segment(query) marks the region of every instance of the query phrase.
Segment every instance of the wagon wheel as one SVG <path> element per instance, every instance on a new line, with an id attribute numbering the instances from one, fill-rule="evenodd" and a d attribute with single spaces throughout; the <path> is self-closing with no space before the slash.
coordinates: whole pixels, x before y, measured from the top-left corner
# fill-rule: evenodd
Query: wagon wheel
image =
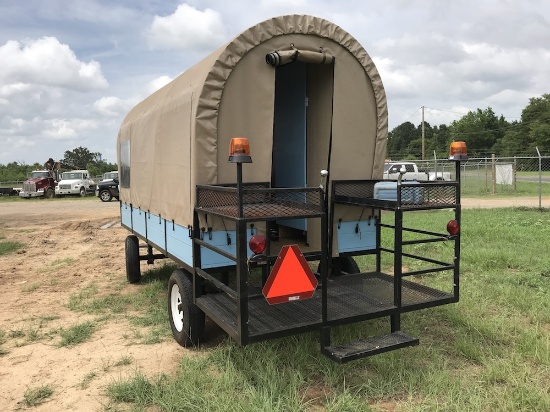
<path id="1" fill-rule="evenodd" d="M 168 287 L 168 311 L 172 333 L 175 339 L 181 346 L 196 345 L 198 344 L 204 331 L 205 317 L 204 313 L 193 302 L 193 284 L 192 275 L 188 272 L 181 269 L 175 269 L 169 280 Z"/>
<path id="2" fill-rule="evenodd" d="M 335 277 L 347 274 L 356 274 L 361 272 L 355 260 L 350 256 L 340 256 L 333 260 L 332 271 L 332 276 Z"/>
<path id="3" fill-rule="evenodd" d="M 329 270 L 329 277 L 336 277 L 347 274 L 355 274 L 360 273 L 360 269 L 353 257 L 349 256 L 339 256 L 339 257 L 332 259 L 332 266 Z M 320 273 L 320 264 L 317 269 L 317 273 Z"/>
<path id="4" fill-rule="evenodd" d="M 356 274 L 360 273 L 360 269 L 353 257 L 349 256 L 344 256 L 339 258 L 340 270 L 340 274 L 342 274 L 342 272 L 346 272 L 348 274 Z"/>
<path id="5" fill-rule="evenodd" d="M 129 283 L 139 283 L 141 278 L 140 265 L 139 247 L 139 243 L 138 238 L 134 235 L 130 235 L 126 237 L 125 246 L 126 270 L 126 276 Z"/>

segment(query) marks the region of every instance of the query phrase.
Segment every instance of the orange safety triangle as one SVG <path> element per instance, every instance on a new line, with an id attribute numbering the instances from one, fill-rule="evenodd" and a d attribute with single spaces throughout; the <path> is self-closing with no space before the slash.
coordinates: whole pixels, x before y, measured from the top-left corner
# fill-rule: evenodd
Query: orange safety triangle
<path id="1" fill-rule="evenodd" d="M 273 304 L 306 299 L 312 297 L 316 288 L 318 283 L 305 258 L 297 245 L 287 245 L 282 248 L 275 264 L 262 291 L 269 304 Z"/>

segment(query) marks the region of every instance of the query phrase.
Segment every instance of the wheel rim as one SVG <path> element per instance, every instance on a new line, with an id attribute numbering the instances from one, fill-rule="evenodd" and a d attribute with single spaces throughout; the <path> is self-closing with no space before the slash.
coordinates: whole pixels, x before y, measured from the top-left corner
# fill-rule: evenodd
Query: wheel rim
<path id="1" fill-rule="evenodd" d="M 174 326 L 178 332 L 182 332 L 184 324 L 183 321 L 184 312 L 179 308 L 182 308 L 183 304 L 181 296 L 178 285 L 176 283 L 172 286 L 170 299 L 171 307 L 171 315 Z"/>
<path id="2" fill-rule="evenodd" d="M 109 192 L 103 191 L 101 193 L 101 199 L 105 201 L 108 201 L 110 199 L 110 195 Z"/>

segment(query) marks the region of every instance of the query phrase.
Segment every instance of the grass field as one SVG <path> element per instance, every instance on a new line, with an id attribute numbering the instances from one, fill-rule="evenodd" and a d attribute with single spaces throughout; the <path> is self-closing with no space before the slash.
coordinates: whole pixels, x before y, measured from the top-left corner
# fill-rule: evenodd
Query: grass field
<path id="1" fill-rule="evenodd" d="M 539 173 L 538 171 L 516 171 L 516 175 L 519 177 L 529 177 L 538 179 L 539 177 Z M 549 178 L 550 176 L 550 172 L 548 171 L 541 171 L 540 175 L 543 178 Z"/>
<path id="2" fill-rule="evenodd" d="M 317 333 L 311 333 L 254 344 L 242 349 L 227 339 L 212 347 L 195 349 L 192 356 L 184 355 L 174 376 L 161 375 L 151 378 L 137 372 L 130 378 L 122 378 L 110 384 L 107 389 L 111 402 L 107 410 L 216 411 L 531 411 L 550 411 L 550 257 L 547 251 L 550 235 L 550 214 L 546 209 L 463 210 L 461 278 L 461 298 L 459 303 L 406 314 L 403 319 L 402 329 L 420 338 L 420 346 L 382 354 L 339 366 L 320 354 Z M 157 310 L 166 303 L 161 295 L 172 266 L 146 273 L 139 300 L 144 320 L 156 325 L 158 338 L 170 339 L 167 317 Z M 435 226 L 444 225 L 450 217 L 448 211 L 431 214 L 420 213 L 409 215 L 407 225 L 426 221 Z M 363 328 L 378 329 L 380 320 L 342 328 L 337 332 L 343 338 L 361 333 Z M 96 305 L 124 310 L 119 303 L 95 302 L 92 293 L 84 305 L 73 310 L 97 310 Z M 449 251 L 435 249 L 426 251 L 438 256 Z"/>
<path id="3" fill-rule="evenodd" d="M 0 196 L 0 203 L 5 202 L 23 202 L 21 203 L 30 202 L 36 202 L 45 201 L 52 202 L 66 200 L 77 200 L 79 199 L 84 200 L 96 197 L 92 194 L 88 194 L 87 196 L 83 197 L 76 195 L 71 195 L 61 196 L 55 197 L 51 199 L 47 199 L 42 197 L 30 198 L 22 198 L 18 196 Z"/>
<path id="4" fill-rule="evenodd" d="M 511 196 L 515 197 L 530 196 L 539 196 L 539 191 L 541 191 L 542 196 L 550 196 L 550 182 L 542 182 L 542 186 L 536 181 L 522 181 L 518 180 L 515 185 L 505 185 L 501 184 L 495 185 L 495 191 L 494 195 L 501 197 L 506 197 Z M 461 197 L 476 197 L 485 196 L 488 194 L 493 194 L 493 188 L 490 175 L 487 179 L 482 176 L 465 176 L 462 178 L 461 191 Z M 534 180 L 538 179 L 538 176 L 532 178 Z M 527 177 L 531 176 L 523 176 Z"/>

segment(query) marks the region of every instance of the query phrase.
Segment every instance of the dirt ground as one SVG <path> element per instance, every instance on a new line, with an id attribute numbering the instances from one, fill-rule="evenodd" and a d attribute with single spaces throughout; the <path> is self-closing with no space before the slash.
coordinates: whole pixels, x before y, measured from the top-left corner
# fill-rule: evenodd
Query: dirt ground
<path id="1" fill-rule="evenodd" d="M 518 207 L 522 206 L 527 207 L 539 207 L 539 197 L 498 197 L 487 195 L 486 197 L 474 198 L 463 198 L 461 202 L 463 208 L 488 208 L 511 207 Z M 540 199 L 540 204 L 542 208 L 550 208 L 550 197 L 547 196 Z"/>
<path id="2" fill-rule="evenodd" d="M 36 411 L 59 411 L 64 410 L 93 411 L 104 410 L 109 401 L 105 394 L 107 384 L 126 376 L 133 376 L 137 370 L 149 376 L 173 372 L 187 351 L 171 340 L 156 344 L 143 345 L 129 342 L 128 337 L 136 327 L 125 321 L 123 317 L 103 322 L 88 341 L 71 347 L 58 347 L 60 336 L 33 340 L 32 330 L 39 334 L 91 320 L 94 317 L 67 309 L 68 298 L 92 283 L 101 291 L 115 285 L 122 295 L 139 286 L 125 284 L 124 240 L 128 233 L 119 223 L 119 202 L 104 203 L 95 198 L 47 201 L 38 199 L 21 202 L 0 202 L 0 234 L 7 240 L 19 241 L 27 246 L 15 253 L 0 257 L 0 329 L 4 334 L 5 343 L 0 346 L 5 354 L 0 355 L 0 411 L 25 410 L 24 400 L 25 390 L 49 385 L 54 391 L 44 404 L 31 408 Z M 128 365 L 117 365 L 121 359 L 131 359 Z M 142 271 L 147 269 L 147 264 L 143 263 Z"/>
<path id="3" fill-rule="evenodd" d="M 109 402 L 104 392 L 108 384 L 126 376 L 133 376 L 137 370 L 149 376 L 156 376 L 160 373 L 174 373 L 182 357 L 190 353 L 169 339 L 161 343 L 144 345 L 128 341 L 129 330 L 137 329 L 122 317 L 102 323 L 89 340 L 72 347 L 58 347 L 59 336 L 33 340 L 31 332 L 43 333 L 90 320 L 92 316 L 69 310 L 67 306 L 70 297 L 92 283 L 101 291 L 116 286 L 122 295 L 138 287 L 125 283 L 124 240 L 128 233 L 119 223 L 119 202 L 104 203 L 93 197 L 86 199 L 67 199 L 46 201 L 38 199 L 21 202 L 0 202 L 0 234 L 7 240 L 19 241 L 26 246 L 15 253 L 0 257 L 0 329 L 4 334 L 4 342 L 0 347 L 0 409 L 8 411 L 25 409 L 24 396 L 26 390 L 48 384 L 54 391 L 44 404 L 31 408 L 36 411 L 58 411 L 63 410 L 96 411 L 105 410 Z M 479 199 L 463 199 L 463 207 L 538 206 L 538 198 L 510 199 L 483 198 Z M 550 207 L 550 198 L 544 198 L 542 207 Z M 123 358 L 132 360 L 128 364 L 116 365 Z M 143 262 L 142 271 L 148 266 Z"/>

